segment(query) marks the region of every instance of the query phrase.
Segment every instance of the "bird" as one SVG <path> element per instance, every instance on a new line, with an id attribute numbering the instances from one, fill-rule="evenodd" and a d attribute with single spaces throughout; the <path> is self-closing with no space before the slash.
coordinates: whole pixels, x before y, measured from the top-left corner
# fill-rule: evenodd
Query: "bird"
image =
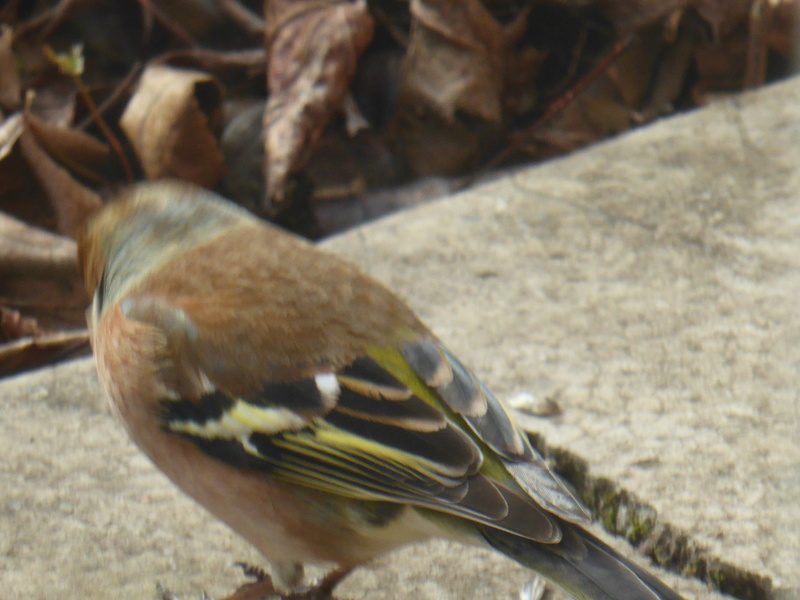
<path id="1" fill-rule="evenodd" d="M 257 217 L 212 192 L 181 181 L 161 180 L 134 184 L 120 190 L 89 218 L 77 236 L 79 261 L 90 298 L 87 320 L 101 388 L 131 439 L 174 484 L 257 549 L 270 564 L 271 574 L 229 598 L 256 598 L 274 593 L 286 598 L 331 598 L 336 585 L 353 569 L 399 547 L 437 537 L 496 550 L 558 585 L 577 600 L 683 600 L 675 591 L 586 530 L 590 514 L 529 441 L 509 410 L 431 331 L 397 295 L 349 263 Z M 334 566 L 315 586 L 303 585 L 305 564 Z"/>

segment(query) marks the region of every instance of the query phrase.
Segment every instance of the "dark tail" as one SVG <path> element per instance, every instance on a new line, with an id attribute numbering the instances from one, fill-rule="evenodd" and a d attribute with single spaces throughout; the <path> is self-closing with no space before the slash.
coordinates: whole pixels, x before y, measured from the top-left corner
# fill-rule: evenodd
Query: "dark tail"
<path id="1" fill-rule="evenodd" d="M 559 586 L 578 600 L 682 600 L 684 599 L 651 574 L 627 560 L 610 547 L 578 526 L 560 521 L 564 538 L 557 544 L 543 544 L 502 531 L 485 527 L 482 531 L 483 536 L 491 546 L 523 565 L 539 573 Z"/>

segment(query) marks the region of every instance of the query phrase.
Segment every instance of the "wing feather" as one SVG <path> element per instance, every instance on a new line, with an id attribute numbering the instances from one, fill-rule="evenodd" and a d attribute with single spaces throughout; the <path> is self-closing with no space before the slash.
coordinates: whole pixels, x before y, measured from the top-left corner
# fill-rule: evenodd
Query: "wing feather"
<path id="1" fill-rule="evenodd" d="M 476 436 L 498 454 L 505 468 L 519 485 L 546 509 L 571 522 L 586 523 L 591 517 L 560 479 L 553 474 L 545 460 L 531 445 L 527 438 L 515 423 L 505 406 L 450 353 L 436 341 L 423 340 L 403 346 L 401 352 L 416 375 L 436 390 L 449 408 L 462 417 Z"/>
<path id="2" fill-rule="evenodd" d="M 229 391 L 221 383 L 237 380 L 230 372 L 221 381 L 196 366 L 189 341 L 195 339 L 199 330 L 186 313 L 160 300 L 130 300 L 126 316 L 152 324 L 165 332 L 176 361 L 165 370 L 176 383 L 175 392 L 161 403 L 162 427 L 193 442 L 203 452 L 237 467 L 258 470 L 291 482 L 351 498 L 402 502 L 467 518 L 539 541 L 552 542 L 560 539 L 560 530 L 548 511 L 577 521 L 580 507 L 517 428 L 500 402 L 454 357 L 435 341 L 424 340 L 398 348 L 370 348 L 361 356 L 336 369 L 310 368 L 293 380 L 264 383 L 243 396 Z M 253 373 L 242 373 L 241 381 L 253 381 Z"/>

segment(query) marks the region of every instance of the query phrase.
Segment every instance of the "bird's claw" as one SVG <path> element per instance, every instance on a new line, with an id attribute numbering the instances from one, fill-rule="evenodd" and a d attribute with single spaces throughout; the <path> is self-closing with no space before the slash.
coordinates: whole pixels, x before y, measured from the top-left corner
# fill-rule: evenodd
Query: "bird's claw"
<path id="1" fill-rule="evenodd" d="M 276 589 L 270 576 L 262 568 L 244 563 L 236 563 L 243 571 L 246 576 L 255 580 L 241 586 L 232 594 L 222 599 L 223 600 L 334 600 L 333 590 L 338 583 L 349 573 L 349 569 L 342 569 L 333 571 L 314 584 L 288 593 L 281 593 Z M 169 591 L 161 584 L 157 582 L 157 588 L 159 595 L 159 600 L 180 600 L 177 596 Z M 204 591 L 201 600 L 213 600 Z"/>

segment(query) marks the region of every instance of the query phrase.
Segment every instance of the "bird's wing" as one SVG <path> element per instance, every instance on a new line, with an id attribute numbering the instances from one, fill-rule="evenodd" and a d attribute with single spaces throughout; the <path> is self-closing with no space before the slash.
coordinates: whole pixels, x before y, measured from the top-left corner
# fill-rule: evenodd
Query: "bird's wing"
<path id="1" fill-rule="evenodd" d="M 399 350 L 404 363 L 400 368 L 406 367 L 419 377 L 443 404 L 462 418 L 474 435 L 494 452 L 492 456 L 497 458 L 502 466 L 527 493 L 549 511 L 571 522 L 584 523 L 590 521 L 590 516 L 560 479 L 551 472 L 544 459 L 531 445 L 528 439 L 515 422 L 504 405 L 466 368 L 440 343 L 430 340 L 422 340 L 404 346 Z"/>
<path id="2" fill-rule="evenodd" d="M 471 374 L 436 342 L 425 340 L 393 348 L 371 347 L 342 368 L 315 368 L 303 376 L 289 381 L 265 383 L 245 394 L 233 394 L 209 377 L 200 364 L 190 378 L 203 383 L 201 394 L 166 398 L 160 403 L 163 428 L 192 442 L 203 452 L 236 467 L 257 470 L 288 482 L 349 498 L 401 502 L 462 517 L 538 541 L 558 542 L 562 531 L 548 511 L 562 514 L 570 501 L 580 510 L 579 505 L 547 468 L 497 400 Z M 190 318 L 179 309 L 146 300 L 139 311 L 133 299 L 125 308 L 128 317 L 148 321 L 167 334 L 167 346 L 175 350 L 173 369 L 187 370 L 192 364 L 188 338 L 201 342 Z"/>

